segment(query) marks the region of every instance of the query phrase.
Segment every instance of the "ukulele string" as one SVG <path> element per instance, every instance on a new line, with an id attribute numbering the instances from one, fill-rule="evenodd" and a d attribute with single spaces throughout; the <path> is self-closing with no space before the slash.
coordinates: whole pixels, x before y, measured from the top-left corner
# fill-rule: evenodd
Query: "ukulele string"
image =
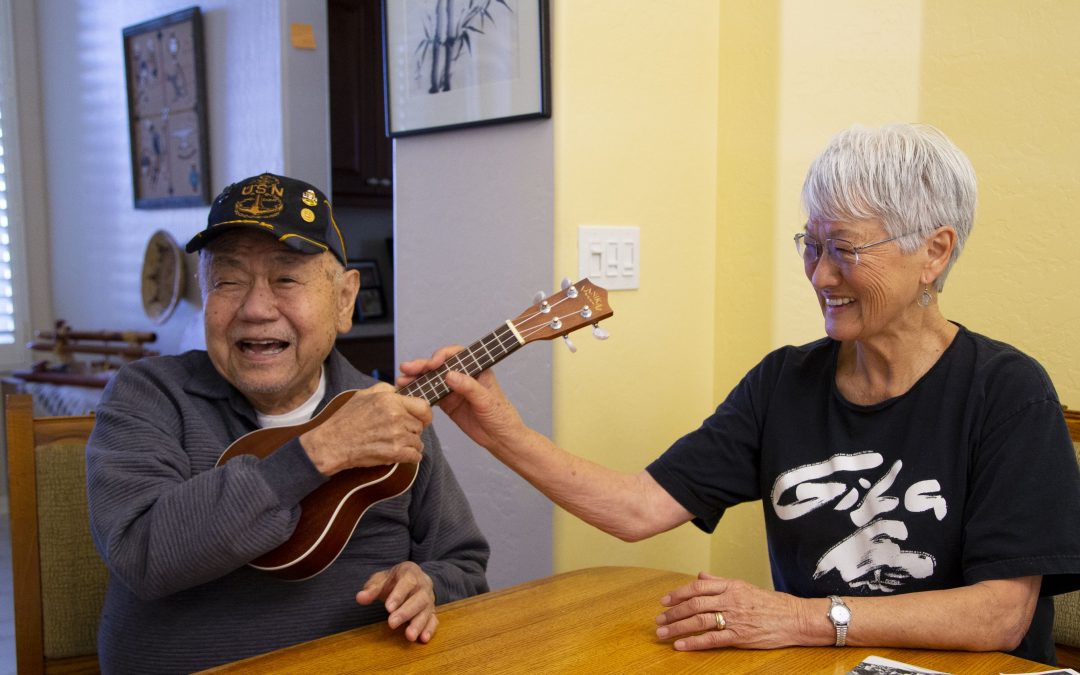
<path id="1" fill-rule="evenodd" d="M 538 332 L 548 329 L 560 330 L 551 325 L 556 321 L 562 322 L 572 317 L 581 316 L 580 309 L 569 313 L 548 318 L 542 323 L 527 328 L 523 325 L 536 316 L 524 320 L 519 324 L 514 324 L 515 327 L 522 336 L 527 338 Z"/>
<path id="2" fill-rule="evenodd" d="M 549 311 L 555 309 L 557 306 L 570 299 L 567 295 L 563 295 L 560 299 L 554 302 L 549 302 L 548 305 Z M 523 324 L 527 323 L 537 317 L 547 313 L 542 310 L 538 310 L 531 315 L 524 318 L 521 323 Z M 515 323 L 515 327 L 520 328 Z"/>

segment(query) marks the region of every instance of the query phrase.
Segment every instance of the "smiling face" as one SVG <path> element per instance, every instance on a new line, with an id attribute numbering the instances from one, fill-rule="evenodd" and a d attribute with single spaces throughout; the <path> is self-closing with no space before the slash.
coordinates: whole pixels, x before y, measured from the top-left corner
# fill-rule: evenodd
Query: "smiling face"
<path id="1" fill-rule="evenodd" d="M 826 253 L 816 261 L 804 261 L 805 272 L 814 287 L 825 321 L 826 332 L 831 338 L 843 342 L 868 339 L 879 335 L 901 332 L 904 328 L 919 325 L 922 310 L 917 301 L 925 285 L 924 277 L 927 270 L 927 248 L 925 244 L 911 253 L 903 253 L 895 240 L 860 251 L 858 265 L 839 263 Z M 890 238 L 883 225 L 879 220 L 861 220 L 848 223 L 823 223 L 807 225 L 806 235 L 820 243 L 830 238 L 846 239 L 857 247 Z"/>
<path id="2" fill-rule="evenodd" d="M 305 254 L 285 246 L 268 234 L 239 228 L 215 239 L 204 252 L 200 264 L 207 350 L 215 369 L 250 400 L 256 409 L 265 414 L 282 414 L 299 406 L 316 390 L 324 361 L 332 349 L 337 335 L 348 330 L 359 282 L 356 271 L 346 271 L 330 253 Z"/>

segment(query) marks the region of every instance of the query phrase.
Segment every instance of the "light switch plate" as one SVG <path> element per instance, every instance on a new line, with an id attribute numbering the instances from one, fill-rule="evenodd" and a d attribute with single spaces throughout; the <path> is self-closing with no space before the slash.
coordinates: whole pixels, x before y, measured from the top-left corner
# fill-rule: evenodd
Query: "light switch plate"
<path id="1" fill-rule="evenodd" d="M 605 226 L 579 225 L 579 277 L 587 277 L 594 283 L 608 290 L 622 290 L 637 289 L 639 285 L 640 263 L 640 228 L 636 226 Z"/>

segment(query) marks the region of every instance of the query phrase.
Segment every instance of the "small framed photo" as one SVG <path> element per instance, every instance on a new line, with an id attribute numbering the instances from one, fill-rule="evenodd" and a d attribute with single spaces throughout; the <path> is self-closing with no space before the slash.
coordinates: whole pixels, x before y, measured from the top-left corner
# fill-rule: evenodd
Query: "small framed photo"
<path id="1" fill-rule="evenodd" d="M 377 262 L 373 259 L 365 259 L 361 260 L 350 260 L 346 268 L 359 270 L 360 276 L 360 289 L 381 287 L 381 277 L 379 273 Z"/>
<path id="2" fill-rule="evenodd" d="M 394 137 L 493 123 L 552 116 L 550 110 L 548 0 L 475 0 L 455 3 L 450 0 L 383 0 L 383 15 L 387 134 Z"/>
<path id="3" fill-rule="evenodd" d="M 209 204 L 209 166 L 202 23 L 200 9 L 196 6 L 122 29 L 125 66 L 134 205 L 138 209 L 168 208 Z"/>
<path id="4" fill-rule="evenodd" d="M 354 322 L 361 322 L 369 320 L 384 318 L 387 316 L 386 306 L 381 288 L 377 287 L 365 288 L 362 286 L 358 293 L 356 301 L 356 311 L 354 315 Z"/>

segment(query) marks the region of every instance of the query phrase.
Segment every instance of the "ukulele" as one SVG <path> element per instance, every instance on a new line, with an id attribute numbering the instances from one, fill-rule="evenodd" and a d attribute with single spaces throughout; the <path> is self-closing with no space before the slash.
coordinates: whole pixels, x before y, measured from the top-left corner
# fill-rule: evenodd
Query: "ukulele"
<path id="1" fill-rule="evenodd" d="M 313 577 L 327 568 L 341 553 L 365 512 L 376 503 L 398 496 L 410 488 L 418 470 L 418 464 L 399 463 L 390 465 L 346 469 L 335 474 L 326 482 L 301 500 L 301 515 L 293 533 L 285 543 L 247 563 L 252 567 L 287 580 L 297 581 Z M 398 394 L 420 397 L 433 406 L 450 392 L 442 377 L 449 369 L 476 376 L 529 342 L 563 337 L 588 324 L 594 325 L 594 334 L 602 339 L 607 335 L 596 324 L 614 314 L 607 302 L 607 291 L 584 279 L 573 285 L 565 281 L 561 292 L 538 302 L 450 358 L 440 367 L 422 375 L 409 384 L 396 390 Z M 303 424 L 259 429 L 242 436 L 229 446 L 217 461 L 217 467 L 238 455 L 249 454 L 264 458 L 287 442 L 326 421 L 359 390 L 347 390 L 334 397 L 319 414 Z"/>

